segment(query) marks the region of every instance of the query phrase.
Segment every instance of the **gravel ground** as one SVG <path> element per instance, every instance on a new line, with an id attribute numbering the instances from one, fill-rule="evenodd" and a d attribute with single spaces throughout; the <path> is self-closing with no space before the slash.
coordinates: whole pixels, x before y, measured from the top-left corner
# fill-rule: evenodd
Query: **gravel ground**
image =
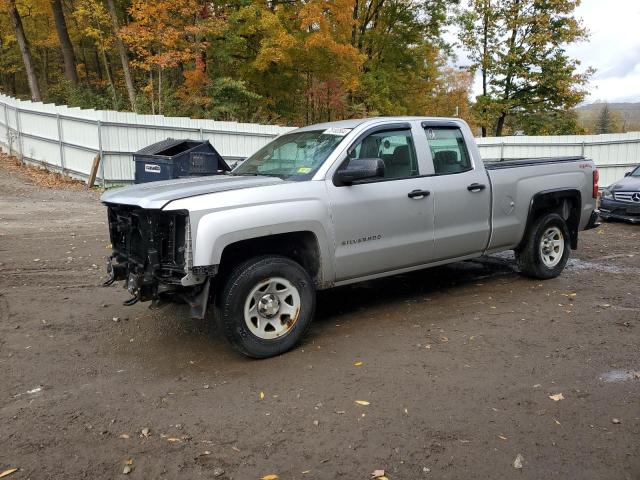
<path id="1" fill-rule="evenodd" d="M 581 234 L 581 243 L 563 276 L 543 283 L 519 277 L 508 254 L 333 290 L 319 294 L 317 319 L 304 343 L 287 355 L 256 362 L 236 355 L 209 323 L 189 319 L 185 308 L 177 306 L 151 312 L 146 304 L 127 307 L 120 305 L 128 296 L 122 288 L 100 286 L 108 240 L 104 209 L 94 192 L 36 187 L 20 171 L 0 169 L 0 471 L 18 468 L 8 479 L 96 479 L 121 477 L 126 469 L 130 478 L 213 478 L 246 480 L 276 473 L 280 479 L 368 479 L 375 469 L 384 469 L 389 479 L 527 478 L 640 479 L 640 227 L 615 222 Z M 513 468 L 517 456 L 523 468 Z"/>

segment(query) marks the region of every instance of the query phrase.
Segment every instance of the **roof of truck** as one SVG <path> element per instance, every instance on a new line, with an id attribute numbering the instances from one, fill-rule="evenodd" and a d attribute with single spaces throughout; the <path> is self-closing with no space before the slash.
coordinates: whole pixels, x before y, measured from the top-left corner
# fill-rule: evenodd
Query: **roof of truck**
<path id="1" fill-rule="evenodd" d="M 460 118 L 432 117 L 410 116 L 399 116 L 397 117 L 374 117 L 355 119 L 351 119 L 328 122 L 310 125 L 297 129 L 303 131 L 316 130 L 320 130 L 332 128 L 346 128 L 351 129 L 356 127 L 365 123 L 373 123 L 383 120 L 393 122 L 422 121 L 460 121 Z"/>

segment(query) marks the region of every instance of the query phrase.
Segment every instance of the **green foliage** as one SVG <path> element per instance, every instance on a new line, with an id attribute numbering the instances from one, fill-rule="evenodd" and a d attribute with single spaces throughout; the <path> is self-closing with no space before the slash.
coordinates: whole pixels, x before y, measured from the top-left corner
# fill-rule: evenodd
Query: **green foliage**
<path id="1" fill-rule="evenodd" d="M 566 123 L 564 113 L 579 104 L 585 97 L 584 85 L 592 72 L 588 69 L 583 74 L 578 71 L 579 62 L 568 57 L 565 51 L 566 44 L 582 40 L 587 34 L 573 14 L 579 0 L 470 0 L 467 9 L 458 17 L 461 30 L 460 39 L 474 63 L 474 68 L 479 69 L 485 81 L 485 87 L 476 109 L 478 122 L 497 136 L 502 135 L 511 117 L 516 117 L 526 132 L 540 130 L 539 121 L 546 116 L 559 131 L 567 128 L 572 122 Z"/>
<path id="2" fill-rule="evenodd" d="M 564 114 L 584 96 L 580 86 L 587 77 L 576 73 L 577 63 L 566 56 L 562 46 L 585 36 L 572 14 L 577 0 L 470 0 L 457 17 L 461 27 L 461 38 L 475 66 L 486 73 L 485 91 L 472 108 L 469 101 L 472 79 L 470 72 L 450 68 L 451 48 L 443 39 L 442 30 L 451 24 L 457 1 L 441 0 L 306 0 L 302 2 L 266 2 L 262 0 L 159 0 L 151 3 L 144 0 L 78 0 L 63 2 L 68 32 L 74 47 L 80 83 L 74 87 L 65 80 L 58 41 L 48 0 L 21 0 L 19 5 L 45 100 L 86 108 L 127 109 L 130 97 L 138 112 L 226 120 L 298 125 L 352 117 L 379 115 L 456 115 L 495 131 L 562 132 L 573 129 L 572 115 Z M 5 91 L 28 97 L 24 66 L 10 25 L 0 6 L 0 86 Z M 127 80 L 124 65 L 130 66 L 133 86 Z"/>
<path id="3" fill-rule="evenodd" d="M 48 89 L 45 98 L 47 102 L 66 105 L 88 109 L 90 108 L 107 110 L 112 109 L 119 110 L 124 109 L 128 106 L 119 92 L 115 92 L 117 97 L 115 108 L 113 102 L 114 94 L 110 86 L 106 85 L 102 88 L 98 89 L 81 84 L 74 87 L 67 79 L 60 79 L 55 83 L 51 84 Z"/>
<path id="4" fill-rule="evenodd" d="M 609 106 L 606 102 L 602 107 L 596 121 L 594 128 L 594 132 L 597 134 L 603 134 L 614 133 L 619 131 L 615 121 L 612 113 L 610 110 Z"/>

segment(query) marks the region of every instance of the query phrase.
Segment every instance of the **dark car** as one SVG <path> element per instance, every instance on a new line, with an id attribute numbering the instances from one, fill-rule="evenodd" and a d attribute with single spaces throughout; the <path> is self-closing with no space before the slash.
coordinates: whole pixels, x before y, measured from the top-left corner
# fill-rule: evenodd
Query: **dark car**
<path id="1" fill-rule="evenodd" d="M 614 183 L 602 191 L 600 202 L 600 217 L 605 220 L 612 219 L 618 219 L 628 221 L 634 223 L 640 223 L 640 165 L 633 170 L 633 171 L 626 173 L 624 178 Z"/>

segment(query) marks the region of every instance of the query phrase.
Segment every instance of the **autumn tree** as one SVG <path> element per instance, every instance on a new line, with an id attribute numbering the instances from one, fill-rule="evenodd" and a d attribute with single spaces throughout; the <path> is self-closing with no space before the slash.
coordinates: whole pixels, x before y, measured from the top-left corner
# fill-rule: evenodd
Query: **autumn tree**
<path id="1" fill-rule="evenodd" d="M 134 54 L 132 65 L 148 73 L 149 79 L 146 90 L 150 97 L 153 112 L 163 113 L 163 101 L 165 94 L 163 83 L 163 77 L 169 74 L 169 87 L 175 83 L 175 75 L 184 65 L 193 64 L 200 58 L 207 44 L 203 39 L 204 33 L 217 29 L 217 19 L 216 15 L 206 16 L 193 14 L 203 8 L 198 0 L 169 0 L 153 2 L 134 0 L 129 9 L 132 21 L 121 29 L 122 38 Z M 154 83 L 154 72 L 156 77 L 157 83 Z"/>
<path id="2" fill-rule="evenodd" d="M 484 134 L 490 127 L 494 135 L 500 136 L 504 133 L 506 121 L 516 115 L 525 126 L 527 118 L 536 119 L 542 114 L 567 111 L 582 101 L 585 95 L 584 85 L 591 73 L 590 69 L 583 73 L 578 72 L 579 62 L 567 56 L 564 45 L 585 39 L 587 34 L 573 14 L 580 0 L 470 0 L 460 17 L 460 40 L 464 49 L 468 52 L 474 67 L 480 70 L 484 79 L 483 93 L 477 100 L 476 109 Z"/>
<path id="3" fill-rule="evenodd" d="M 32 100 L 37 101 L 41 100 L 40 88 L 34 65 L 28 40 L 27 40 L 21 16 L 16 5 L 15 0 L 3 0 L 1 5 L 6 11 L 10 19 L 14 32 L 17 43 L 19 47 L 27 78 Z"/>
<path id="4" fill-rule="evenodd" d="M 78 77 L 76 69 L 76 62 L 74 50 L 69 34 L 63 9 L 62 0 L 50 0 L 51 8 L 53 15 L 56 30 L 59 41 L 63 59 L 65 75 L 68 81 L 74 86 L 78 84 Z"/>
<path id="5" fill-rule="evenodd" d="M 136 96 L 136 92 L 129 65 L 129 60 L 127 51 L 121 37 L 118 15 L 114 0 L 106 0 L 107 7 L 111 21 L 112 32 L 119 55 L 128 96 L 131 107 L 134 112 L 137 112 Z"/>

